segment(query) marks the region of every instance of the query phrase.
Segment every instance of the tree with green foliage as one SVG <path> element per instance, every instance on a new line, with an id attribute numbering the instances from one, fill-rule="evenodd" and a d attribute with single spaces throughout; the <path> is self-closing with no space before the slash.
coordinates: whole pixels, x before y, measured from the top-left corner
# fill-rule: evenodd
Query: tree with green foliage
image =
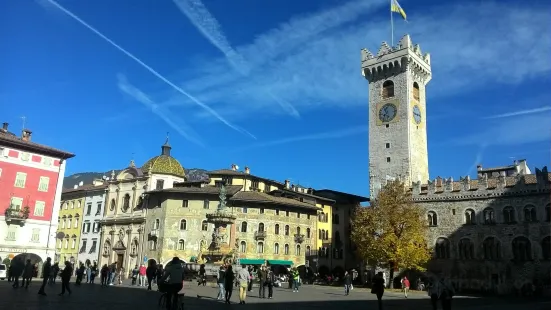
<path id="1" fill-rule="evenodd" d="M 421 207 L 413 203 L 411 191 L 406 188 L 403 182 L 397 180 L 388 182 L 381 190 L 376 198 L 369 207 L 357 207 L 352 222 L 352 240 L 358 248 L 359 255 L 370 265 L 390 268 L 390 280 L 392 281 L 395 269 L 406 269 L 423 271 L 430 257 L 430 251 L 427 245 L 426 238 L 428 226 L 424 217 L 424 212 Z"/>

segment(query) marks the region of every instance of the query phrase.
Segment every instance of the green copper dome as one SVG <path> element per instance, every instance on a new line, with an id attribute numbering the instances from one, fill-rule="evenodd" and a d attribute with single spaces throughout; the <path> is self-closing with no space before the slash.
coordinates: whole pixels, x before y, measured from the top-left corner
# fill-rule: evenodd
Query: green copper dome
<path id="1" fill-rule="evenodd" d="M 168 142 L 168 137 L 167 140 L 163 146 L 161 147 L 162 149 L 161 155 L 154 157 L 149 160 L 143 165 L 141 169 L 144 174 L 169 174 L 182 177 L 185 177 L 185 171 L 183 167 L 179 162 L 179 161 L 172 157 L 170 154 L 171 147 Z"/>

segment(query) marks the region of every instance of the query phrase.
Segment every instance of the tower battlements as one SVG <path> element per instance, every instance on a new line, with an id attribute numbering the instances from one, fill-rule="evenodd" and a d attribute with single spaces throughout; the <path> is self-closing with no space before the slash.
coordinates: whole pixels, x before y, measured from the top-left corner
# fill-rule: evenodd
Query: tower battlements
<path id="1" fill-rule="evenodd" d="M 405 34 L 401 39 L 396 47 L 389 46 L 388 43 L 383 41 L 375 57 L 369 50 L 365 48 L 361 50 L 361 55 L 362 75 L 370 82 L 378 81 L 408 70 L 408 69 L 422 81 L 427 84 L 432 77 L 429 53 L 422 54 L 421 48 L 419 44 L 413 44 L 409 35 Z"/>
<path id="2" fill-rule="evenodd" d="M 464 177 L 460 177 L 459 181 L 454 181 L 452 177 L 448 178 L 443 178 L 439 177 L 425 184 L 421 184 L 421 182 L 413 182 L 411 188 L 414 201 L 437 201 L 446 200 L 450 201 L 494 198 L 501 196 L 519 196 L 537 193 L 549 193 L 551 190 L 551 173 L 548 172 L 547 167 L 540 169 L 536 169 L 535 174 L 517 174 L 513 176 L 506 176 L 502 174 L 496 176 L 485 174 L 480 175 L 479 179 L 472 179 L 468 176 Z"/>

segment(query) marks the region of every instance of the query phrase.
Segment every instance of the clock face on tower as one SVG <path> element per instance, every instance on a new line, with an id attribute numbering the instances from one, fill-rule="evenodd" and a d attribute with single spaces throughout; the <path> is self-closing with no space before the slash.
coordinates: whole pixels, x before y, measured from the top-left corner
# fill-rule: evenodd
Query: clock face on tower
<path id="1" fill-rule="evenodd" d="M 420 109 L 418 105 L 414 105 L 413 110 L 413 117 L 416 124 L 420 124 L 422 119 L 421 113 Z"/>
<path id="2" fill-rule="evenodd" d="M 397 113 L 397 106 L 391 103 L 386 103 L 388 104 L 383 105 L 379 111 L 379 117 L 380 121 L 384 122 L 388 122 L 392 121 L 395 117 Z"/>

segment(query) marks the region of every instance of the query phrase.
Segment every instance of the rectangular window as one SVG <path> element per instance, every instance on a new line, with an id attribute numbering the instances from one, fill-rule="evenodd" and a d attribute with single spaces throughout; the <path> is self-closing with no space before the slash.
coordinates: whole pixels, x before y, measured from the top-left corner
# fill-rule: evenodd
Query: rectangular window
<path id="1" fill-rule="evenodd" d="M 93 242 L 92 245 L 90 252 L 91 253 L 95 253 L 97 245 L 97 241 L 95 240 L 91 241 Z"/>
<path id="2" fill-rule="evenodd" d="M 264 214 L 264 208 L 260 208 L 260 214 Z"/>
<path id="3" fill-rule="evenodd" d="M 233 177 L 229 176 L 226 176 L 222 178 L 223 183 L 226 185 L 232 185 L 233 183 Z"/>
<path id="4" fill-rule="evenodd" d="M 49 177 L 40 177 L 40 179 L 38 187 L 38 191 L 45 192 L 47 192 L 49 187 Z"/>
<path id="5" fill-rule="evenodd" d="M 182 208 L 188 208 L 188 200 L 183 200 L 182 203 Z"/>
<path id="6" fill-rule="evenodd" d="M 87 203 L 86 215 L 91 215 L 91 211 L 92 205 L 90 202 L 88 205 Z"/>
<path id="7" fill-rule="evenodd" d="M 78 228 L 78 222 L 79 218 L 78 217 L 74 219 L 74 228 Z"/>
<path id="8" fill-rule="evenodd" d="M 204 200 L 204 209 L 209 209 L 209 204 L 210 204 L 209 200 Z"/>
<path id="9" fill-rule="evenodd" d="M 275 212 L 276 215 L 279 215 L 280 214 L 280 210 L 278 209 L 276 209 Z"/>
<path id="10" fill-rule="evenodd" d="M 32 228 L 31 242 L 39 242 L 40 233 L 40 229 L 36 228 L 34 228 L 33 230 Z"/>
<path id="11" fill-rule="evenodd" d="M 71 245 L 71 249 L 75 249 L 76 247 L 76 239 L 72 239 Z"/>
<path id="12" fill-rule="evenodd" d="M 21 188 L 25 188 L 25 186 L 27 174 L 22 172 L 17 172 L 16 177 L 15 183 L 14 186 L 17 187 Z"/>
<path id="13" fill-rule="evenodd" d="M 34 212 L 34 216 L 44 216 L 45 204 L 45 202 L 43 201 L 36 201 L 35 203 Z"/>
<path id="14" fill-rule="evenodd" d="M 385 127 L 388 128 L 389 128 L 389 124 L 385 124 Z"/>
<path id="15" fill-rule="evenodd" d="M 156 190 L 162 190 L 164 187 L 164 180 L 157 180 L 156 183 Z"/>
<path id="16" fill-rule="evenodd" d="M 259 181 L 257 180 L 252 180 L 251 183 L 251 189 L 255 190 L 259 188 Z"/>
<path id="17" fill-rule="evenodd" d="M 16 239 L 16 231 L 15 229 L 11 229 L 7 231 L 7 234 L 5 240 L 10 241 L 15 241 Z"/>
<path id="18" fill-rule="evenodd" d="M 390 143 L 386 143 L 385 146 L 388 150 L 390 147 Z"/>
<path id="19" fill-rule="evenodd" d="M 87 245 L 87 240 L 83 240 L 81 248 L 79 252 L 80 253 L 84 253 L 86 251 Z"/>
<path id="20" fill-rule="evenodd" d="M 391 162 L 391 158 L 389 157 L 387 157 L 386 160 L 387 163 L 390 163 Z"/>
<path id="21" fill-rule="evenodd" d="M 298 211 L 297 213 L 297 218 L 300 218 L 301 216 L 301 215 Z"/>
<path id="22" fill-rule="evenodd" d="M 100 215 L 102 208 L 102 203 L 100 202 L 101 203 L 97 203 L 97 208 L 96 215 Z"/>

